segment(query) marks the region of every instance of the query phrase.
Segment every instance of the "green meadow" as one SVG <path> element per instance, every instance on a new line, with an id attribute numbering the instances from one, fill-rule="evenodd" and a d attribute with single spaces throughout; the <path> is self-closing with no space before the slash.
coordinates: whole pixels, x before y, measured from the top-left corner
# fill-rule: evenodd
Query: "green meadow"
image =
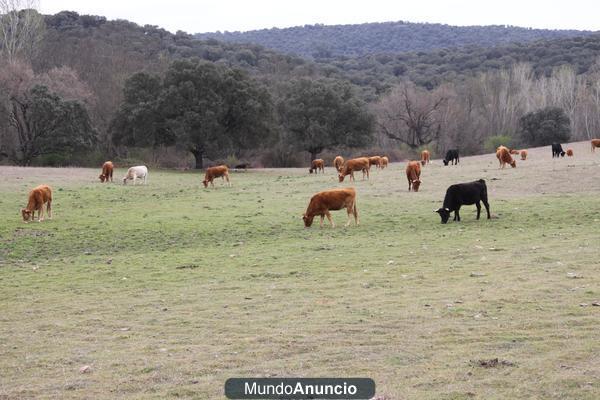
<path id="1" fill-rule="evenodd" d="M 600 305 L 600 260 L 600 153 L 590 154 L 587 142 L 572 144 L 576 157 L 552 160 L 549 148 L 530 149 L 528 161 L 517 160 L 517 168 L 500 170 L 494 155 L 463 157 L 459 167 L 444 167 L 438 159 L 423 169 L 421 191 L 409 194 L 403 163 L 392 163 L 388 169 L 372 171 L 371 180 L 339 183 L 329 160 L 324 175 L 309 175 L 307 169 L 265 169 L 231 174 L 232 188 L 217 180 L 214 189 L 202 187 L 202 173 L 150 170 L 148 186 L 122 185 L 125 166 L 115 171 L 115 183 L 102 185 L 97 178 L 101 169 L 0 167 L 0 399 L 223 399 L 223 384 L 229 377 L 370 377 L 376 382 L 378 399 L 600 399 Z M 303 227 L 301 216 L 314 192 L 342 186 L 355 186 L 361 225 L 344 228 L 345 211 L 332 212 L 337 228 Z M 482 178 L 486 179 L 493 218 L 476 221 L 474 206 L 461 209 L 462 222 L 443 225 L 432 209 L 440 207 L 448 185 Z M 30 189 L 44 182 L 54 189 L 53 220 L 25 224 L 19 216 Z"/>

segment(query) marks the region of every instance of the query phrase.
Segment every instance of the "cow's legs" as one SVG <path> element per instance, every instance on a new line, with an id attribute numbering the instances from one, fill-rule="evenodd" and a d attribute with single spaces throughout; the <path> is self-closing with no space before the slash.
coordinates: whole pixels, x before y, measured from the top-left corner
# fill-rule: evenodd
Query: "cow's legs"
<path id="1" fill-rule="evenodd" d="M 325 214 L 325 215 L 327 218 L 332 228 L 335 228 L 335 225 L 332 219 L 331 215 L 329 211 L 328 210 Z"/>
<path id="2" fill-rule="evenodd" d="M 43 217 L 43 203 L 42 206 L 39 208 L 38 213 L 38 222 L 42 222 L 44 218 Z"/>
<path id="3" fill-rule="evenodd" d="M 481 207 L 480 202 L 478 202 L 476 203 L 477 213 L 477 218 L 475 219 L 479 220 L 480 218 Z"/>
<path id="4" fill-rule="evenodd" d="M 320 226 L 322 229 L 323 225 L 324 217 L 323 215 L 320 215 Z"/>
<path id="5" fill-rule="evenodd" d="M 369 179 L 369 173 L 370 169 L 368 167 L 366 170 L 367 179 Z M 364 171 L 363 173 L 363 180 L 364 178 Z"/>
<path id="6" fill-rule="evenodd" d="M 350 180 L 355 181 L 353 171 L 350 173 Z"/>
<path id="7" fill-rule="evenodd" d="M 482 199 L 482 201 L 486 209 L 487 213 L 487 219 L 490 219 L 491 217 L 489 208 L 489 204 L 487 200 L 488 199 Z"/>
<path id="8" fill-rule="evenodd" d="M 460 208 L 458 208 L 455 210 L 455 214 L 454 221 L 456 221 L 460 222 L 460 218 L 459 211 Z"/>
<path id="9" fill-rule="evenodd" d="M 51 200 L 49 200 L 47 204 L 47 210 L 48 218 L 51 219 L 52 219 L 51 204 Z"/>

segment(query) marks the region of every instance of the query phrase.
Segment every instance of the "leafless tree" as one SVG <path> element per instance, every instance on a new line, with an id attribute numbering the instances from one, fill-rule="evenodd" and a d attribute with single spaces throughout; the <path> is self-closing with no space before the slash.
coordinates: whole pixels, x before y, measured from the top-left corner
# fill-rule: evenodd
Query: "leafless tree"
<path id="1" fill-rule="evenodd" d="M 406 144 L 412 149 L 416 149 L 433 141 L 439 137 L 442 127 L 440 111 L 447 98 L 437 92 L 430 92 L 409 83 L 405 83 L 399 87 L 395 88 L 390 94 L 381 99 L 375 107 L 375 111 L 377 118 L 377 125 L 381 132 L 390 138 Z"/>
<path id="2" fill-rule="evenodd" d="M 10 64 L 19 58 L 30 60 L 44 34 L 45 28 L 43 17 L 37 10 L 38 6 L 38 0 L 0 0 L 0 53 Z"/>

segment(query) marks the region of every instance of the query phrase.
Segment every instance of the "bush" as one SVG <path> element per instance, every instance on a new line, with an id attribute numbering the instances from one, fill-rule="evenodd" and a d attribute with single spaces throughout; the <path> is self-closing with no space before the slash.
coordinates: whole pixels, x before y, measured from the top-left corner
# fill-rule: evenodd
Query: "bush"
<path id="1" fill-rule="evenodd" d="M 508 135 L 494 135 L 486 139 L 484 143 L 484 147 L 485 151 L 490 152 L 496 152 L 496 150 L 499 146 L 503 145 L 509 148 L 511 148 L 515 145 L 514 141 L 512 137 Z"/>

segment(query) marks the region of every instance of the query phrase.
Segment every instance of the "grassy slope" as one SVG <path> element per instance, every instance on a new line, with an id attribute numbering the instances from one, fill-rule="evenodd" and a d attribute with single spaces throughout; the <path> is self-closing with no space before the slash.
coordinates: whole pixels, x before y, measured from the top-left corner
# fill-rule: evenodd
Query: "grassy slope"
<path id="1" fill-rule="evenodd" d="M 379 395 L 391 398 L 563 398 L 596 399 L 600 394 L 599 308 L 590 304 L 600 300 L 599 155 L 591 156 L 587 143 L 574 145 L 576 157 L 552 162 L 548 148 L 530 150 L 530 159 L 513 170 L 499 170 L 493 155 L 464 158 L 460 167 L 427 166 L 422 173 L 422 192 L 408 193 L 402 163 L 374 174 L 369 182 L 356 181 L 361 226 L 343 229 L 344 213 L 334 213 L 338 229 L 303 229 L 300 217 L 314 191 L 339 186 L 330 167 L 324 176 L 309 176 L 306 170 L 264 170 L 232 175 L 233 188 L 201 189 L 199 174 L 151 171 L 147 188 L 96 183 L 97 170 L 0 168 L 0 370 L 0 398 L 222 398 L 224 380 L 233 376 L 370 376 L 377 382 Z M 487 178 L 492 212 L 498 219 L 475 221 L 473 206 L 462 210 L 463 221 L 442 226 L 432 208 L 440 206 L 446 186 L 452 183 L 482 178 Z M 42 223 L 22 224 L 18 214 L 29 188 L 45 181 L 55 189 L 55 219 Z M 470 362 L 499 357 L 515 365 L 483 369 Z M 91 365 L 92 373 L 79 374 L 82 365 Z M 583 278 L 568 278 L 569 271 Z"/>

